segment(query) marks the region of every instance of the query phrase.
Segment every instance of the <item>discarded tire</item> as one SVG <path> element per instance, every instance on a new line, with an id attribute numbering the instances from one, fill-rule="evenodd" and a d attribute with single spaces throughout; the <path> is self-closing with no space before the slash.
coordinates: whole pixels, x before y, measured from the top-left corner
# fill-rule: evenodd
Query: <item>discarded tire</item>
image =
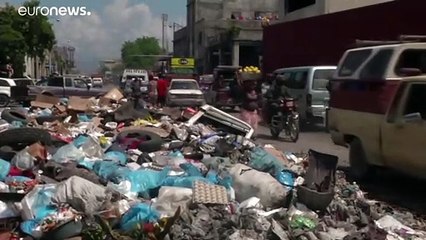
<path id="1" fill-rule="evenodd" d="M 138 149 L 143 152 L 153 152 L 161 150 L 162 145 L 164 142 L 162 138 L 159 135 L 149 131 L 137 130 L 128 130 L 122 132 L 117 136 L 117 140 L 121 143 L 125 143 L 126 139 L 130 139 L 135 138 L 133 139 L 144 140 L 138 145 Z"/>
<path id="2" fill-rule="evenodd" d="M 50 134 L 45 130 L 33 128 L 18 128 L 14 129 L 11 129 L 0 133 L 0 146 L 9 146 L 17 150 L 22 149 L 28 146 L 37 142 L 40 142 L 45 145 L 51 145 L 52 141 Z"/>
<path id="3" fill-rule="evenodd" d="M 8 122 L 8 123 L 12 123 L 12 122 L 16 121 L 24 123 L 27 123 L 27 120 L 25 114 L 21 113 L 20 111 L 9 109 L 4 109 L 1 114 L 1 118 Z"/>

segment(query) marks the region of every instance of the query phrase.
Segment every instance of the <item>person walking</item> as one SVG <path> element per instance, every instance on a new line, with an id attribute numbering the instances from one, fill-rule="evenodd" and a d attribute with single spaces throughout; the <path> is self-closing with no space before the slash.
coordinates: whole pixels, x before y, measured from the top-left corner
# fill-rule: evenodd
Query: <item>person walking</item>
<path id="1" fill-rule="evenodd" d="M 166 99 L 168 88 L 168 83 L 166 79 L 163 78 L 165 77 L 161 75 L 157 83 L 157 87 L 158 101 L 160 107 L 164 107 L 166 103 Z"/>
<path id="2" fill-rule="evenodd" d="M 134 103 L 134 108 L 137 109 L 139 108 L 139 104 L 142 97 L 141 86 L 142 88 L 142 83 L 140 78 L 134 78 L 134 79 L 131 84 L 132 95 Z"/>
<path id="3" fill-rule="evenodd" d="M 157 107 L 158 96 L 157 81 L 154 77 L 155 76 L 150 75 L 149 77 L 150 83 L 150 101 L 153 107 Z"/>
<path id="4" fill-rule="evenodd" d="M 258 111 L 258 95 L 256 91 L 256 87 L 255 83 L 250 82 L 245 89 L 245 90 L 241 111 L 241 119 L 249 124 L 254 130 L 254 136 L 256 135 L 258 127 L 259 120 Z"/>

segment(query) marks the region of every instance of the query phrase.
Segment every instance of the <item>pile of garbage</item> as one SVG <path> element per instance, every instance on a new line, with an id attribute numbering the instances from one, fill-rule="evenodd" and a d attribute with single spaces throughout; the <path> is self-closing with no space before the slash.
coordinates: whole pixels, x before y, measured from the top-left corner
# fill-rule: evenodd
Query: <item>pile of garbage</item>
<path id="1" fill-rule="evenodd" d="M 336 170 L 338 161 L 337 157 L 312 150 L 306 155 L 298 156 L 292 153 L 279 151 L 271 145 L 261 146 L 250 140 L 253 130 L 244 122 L 210 106 L 204 106 L 198 110 L 151 109 L 135 110 L 118 90 L 113 89 L 103 97 L 87 99 L 72 97 L 64 99 L 48 96 L 38 96 L 29 109 L 6 109 L 1 113 L 0 136 L 0 239 L 17 239 L 23 237 L 41 239 L 219 239 L 426 239 L 426 223 L 422 219 L 375 201 L 368 200 L 356 184 L 347 182 L 343 173 Z"/>

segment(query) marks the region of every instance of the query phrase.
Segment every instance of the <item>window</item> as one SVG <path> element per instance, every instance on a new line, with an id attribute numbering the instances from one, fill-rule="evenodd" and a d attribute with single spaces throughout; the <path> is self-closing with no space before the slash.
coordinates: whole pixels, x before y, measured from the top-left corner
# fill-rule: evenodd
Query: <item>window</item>
<path id="1" fill-rule="evenodd" d="M 74 82 L 75 87 L 78 88 L 87 88 L 87 85 L 85 81 L 81 79 L 75 79 Z"/>
<path id="2" fill-rule="evenodd" d="M 202 42 L 203 36 L 202 32 L 199 32 L 198 37 L 198 44 L 201 45 L 202 45 Z"/>
<path id="3" fill-rule="evenodd" d="M 327 86 L 335 71 L 336 70 L 330 69 L 320 69 L 314 71 L 312 86 L 312 89 L 315 90 L 327 90 Z"/>
<path id="4" fill-rule="evenodd" d="M 3 87 L 9 87 L 10 86 L 7 81 L 3 80 L 0 80 L 0 86 Z"/>
<path id="5" fill-rule="evenodd" d="M 426 74 L 426 50 L 418 49 L 409 49 L 402 52 L 395 70 L 396 74 L 401 75 L 399 76 L 403 75 L 399 73 L 399 69 L 404 68 L 414 68 L 418 69 L 424 74 Z"/>
<path id="6" fill-rule="evenodd" d="M 355 72 L 362 64 L 371 54 L 372 50 L 370 49 L 366 49 L 368 50 L 361 50 L 349 52 L 345 59 L 344 60 L 339 71 L 339 76 L 343 77 L 347 77 L 353 75 Z"/>
<path id="7" fill-rule="evenodd" d="M 49 78 L 48 81 L 47 85 L 49 86 L 58 87 L 63 87 L 64 85 L 64 81 L 63 83 L 64 79 L 61 77 L 51 77 L 53 78 Z"/>
<path id="8" fill-rule="evenodd" d="M 70 78 L 66 78 L 65 81 L 65 86 L 68 87 L 72 87 L 73 86 L 72 81 L 72 79 Z"/>
<path id="9" fill-rule="evenodd" d="M 410 89 L 409 92 L 409 97 L 408 97 L 404 113 L 404 115 L 409 114 L 416 113 L 420 113 L 423 119 L 426 120 L 426 104 L 424 104 L 426 101 L 426 84 L 413 84 Z"/>
<path id="10" fill-rule="evenodd" d="M 15 81 L 16 86 L 21 86 L 19 87 L 26 86 L 30 86 L 34 85 L 34 82 L 32 80 L 28 79 L 14 79 Z"/>
<path id="11" fill-rule="evenodd" d="M 172 81 L 171 89 L 199 89 L 197 83 L 194 81 L 174 81 L 173 83 Z"/>
<path id="12" fill-rule="evenodd" d="M 315 4 L 316 2 L 316 0 L 285 0 L 285 12 L 288 13 L 304 8 Z"/>
<path id="13" fill-rule="evenodd" d="M 308 73 L 308 71 L 299 71 L 292 73 L 291 77 L 287 84 L 286 83 L 287 87 L 288 87 L 292 89 L 305 89 L 307 81 Z"/>
<path id="14" fill-rule="evenodd" d="M 391 57 L 393 53 L 393 49 L 385 49 L 377 52 L 365 66 L 363 70 L 362 70 L 360 74 L 360 78 L 369 79 L 379 79 L 383 78 Z"/>

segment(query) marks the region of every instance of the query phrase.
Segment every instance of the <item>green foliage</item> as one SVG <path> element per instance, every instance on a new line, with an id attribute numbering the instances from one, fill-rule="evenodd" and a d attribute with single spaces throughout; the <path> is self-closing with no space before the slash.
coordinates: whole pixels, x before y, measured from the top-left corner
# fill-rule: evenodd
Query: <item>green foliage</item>
<path id="1" fill-rule="evenodd" d="M 4 65 L 11 62 L 14 65 L 15 77 L 22 76 L 24 69 L 23 65 L 25 56 L 26 54 L 32 57 L 36 57 L 37 56 L 43 59 L 45 54 L 45 50 L 51 50 L 55 42 L 55 36 L 52 26 L 49 22 L 47 17 L 41 15 L 33 16 L 21 16 L 17 13 L 17 9 L 14 7 L 6 4 L 4 8 L 0 10 L 0 65 Z M 39 6 L 39 1 L 32 0 L 24 3 L 24 6 L 28 7 Z"/>
<path id="2" fill-rule="evenodd" d="M 151 37 L 142 37 L 144 38 L 139 38 L 134 41 L 127 41 L 122 45 L 121 54 L 122 59 L 123 63 L 126 68 L 134 68 L 151 69 L 156 62 L 156 57 L 151 57 L 143 56 L 145 57 L 137 56 L 133 55 L 158 55 L 162 52 L 157 38 Z"/>

